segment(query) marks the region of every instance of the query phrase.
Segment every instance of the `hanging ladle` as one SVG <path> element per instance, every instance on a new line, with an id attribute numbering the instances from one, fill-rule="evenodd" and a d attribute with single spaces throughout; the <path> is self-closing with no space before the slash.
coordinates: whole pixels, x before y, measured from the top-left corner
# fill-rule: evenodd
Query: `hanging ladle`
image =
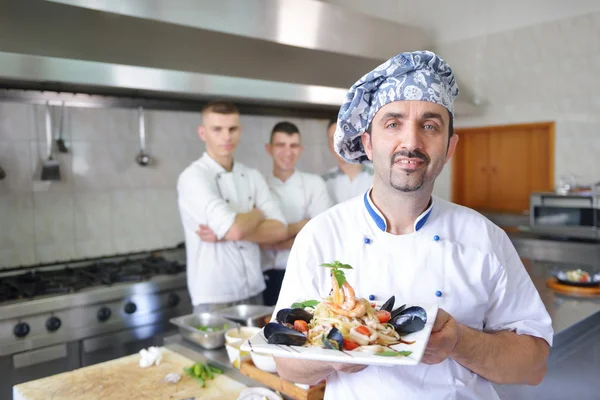
<path id="1" fill-rule="evenodd" d="M 67 147 L 63 138 L 64 130 L 64 121 L 65 107 L 65 103 L 63 102 L 61 103 L 60 114 L 59 127 L 58 132 L 58 136 L 56 140 L 56 144 L 58 149 L 60 153 L 67 153 L 69 152 L 68 147 Z"/>
<path id="2" fill-rule="evenodd" d="M 140 147 L 140 151 L 136 157 L 136 162 L 141 166 L 147 166 L 151 161 L 150 157 L 146 152 L 146 142 L 145 129 L 144 112 L 143 107 L 139 106 L 138 109 L 139 129 Z"/>

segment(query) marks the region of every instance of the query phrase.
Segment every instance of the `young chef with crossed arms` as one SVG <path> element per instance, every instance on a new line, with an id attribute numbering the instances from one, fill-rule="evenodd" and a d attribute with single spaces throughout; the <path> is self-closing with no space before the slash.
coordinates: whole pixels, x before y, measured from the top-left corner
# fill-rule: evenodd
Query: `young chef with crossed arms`
<path id="1" fill-rule="evenodd" d="M 259 244 L 279 242 L 285 238 L 287 233 L 286 222 L 263 177 L 258 171 L 235 161 L 233 157 L 241 132 L 239 113 L 234 105 L 227 101 L 215 101 L 205 106 L 202 111 L 202 124 L 198 129 L 199 137 L 205 142 L 206 150 L 204 155 L 185 169 L 180 175 L 177 186 L 179 207 L 185 234 L 188 287 L 195 312 L 210 311 L 240 303 L 253 304 L 262 304 L 262 293 L 265 287 L 260 260 Z"/>
<path id="2" fill-rule="evenodd" d="M 372 162 L 375 170 L 373 187 L 362 195 L 337 205 L 310 220 L 297 236 L 291 251 L 276 311 L 300 300 L 325 298 L 331 289 L 329 270 L 319 265 L 338 260 L 355 268 L 344 272 L 358 296 L 384 301 L 394 294 L 397 302 L 415 304 L 438 303 L 439 309 L 421 365 L 414 366 L 378 367 L 276 358 L 277 369 L 281 377 L 294 382 L 314 383 L 327 378 L 326 399 L 499 399 L 491 383 L 538 385 L 544 377 L 553 331 L 550 318 L 514 247 L 505 232 L 475 211 L 432 196 L 434 182 L 455 150 L 459 139 L 453 132 L 453 104 L 458 90 L 451 67 L 433 52 L 418 51 L 397 55 L 364 76 L 351 87 L 339 112 L 334 148 L 346 161 L 355 163 Z"/>
<path id="3" fill-rule="evenodd" d="M 273 160 L 273 171 L 266 179 L 273 196 L 277 200 L 280 207 L 288 224 L 288 230 L 285 240 L 277 243 L 262 245 L 263 267 L 265 273 L 266 289 L 264 293 L 265 305 L 275 305 L 278 297 L 285 271 L 290 249 L 297 234 L 310 219 L 329 208 L 332 204 L 323 179 L 317 175 L 300 171 L 295 167 L 303 149 L 300 132 L 297 126 L 284 120 L 273 127 L 266 150 Z"/>

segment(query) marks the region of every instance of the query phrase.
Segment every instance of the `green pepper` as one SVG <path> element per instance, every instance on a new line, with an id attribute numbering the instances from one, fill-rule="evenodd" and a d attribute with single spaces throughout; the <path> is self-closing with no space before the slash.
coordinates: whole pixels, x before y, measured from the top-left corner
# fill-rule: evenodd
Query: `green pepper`
<path id="1" fill-rule="evenodd" d="M 203 370 L 205 371 L 207 378 L 211 379 L 212 381 L 214 378 L 214 377 L 213 373 L 210 368 L 206 364 L 202 364 Z"/>
<path id="2" fill-rule="evenodd" d="M 207 365 L 211 371 L 218 374 L 222 374 L 223 372 L 222 370 L 216 367 L 210 366 L 212 365 L 207 364 Z"/>

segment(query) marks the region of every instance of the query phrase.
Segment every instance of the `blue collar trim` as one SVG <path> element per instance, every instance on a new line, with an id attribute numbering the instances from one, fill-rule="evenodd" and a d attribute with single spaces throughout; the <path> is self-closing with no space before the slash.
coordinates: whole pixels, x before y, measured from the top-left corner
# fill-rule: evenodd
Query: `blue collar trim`
<path id="1" fill-rule="evenodd" d="M 367 210 L 369 214 L 379 229 L 383 231 L 387 231 L 387 224 L 385 219 L 383 216 L 372 202 L 370 198 L 371 189 L 364 193 L 364 203 Z M 414 230 L 417 231 L 423 227 L 427 221 L 431 213 L 433 206 L 433 200 L 428 209 L 423 212 L 416 220 L 414 226 Z"/>

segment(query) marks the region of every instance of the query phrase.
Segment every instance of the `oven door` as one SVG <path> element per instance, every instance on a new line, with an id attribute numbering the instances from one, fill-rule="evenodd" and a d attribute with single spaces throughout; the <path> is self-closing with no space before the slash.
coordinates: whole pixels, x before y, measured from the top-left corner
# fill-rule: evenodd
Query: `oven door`
<path id="1" fill-rule="evenodd" d="M 542 196 L 538 195 L 531 198 L 531 207 L 530 214 L 532 230 L 538 233 L 577 238 L 592 239 L 598 239 L 599 219 L 598 210 L 595 208 L 594 197 L 574 196 Z"/>
<path id="2" fill-rule="evenodd" d="M 87 366 L 111 360 L 133 354 L 138 352 L 142 349 L 152 346 L 162 346 L 164 337 L 177 333 L 176 327 L 168 323 L 159 323 L 161 324 L 148 325 L 120 331 L 108 334 L 93 337 L 86 339 L 81 342 L 81 360 L 82 366 Z"/>
<path id="3" fill-rule="evenodd" d="M 0 375 L 0 399 L 12 399 L 12 386 L 22 383 L 73 370 L 80 367 L 80 355 L 79 342 L 75 341 L 46 347 L 2 357 L 0 357 L 0 369 L 2 372 Z"/>

